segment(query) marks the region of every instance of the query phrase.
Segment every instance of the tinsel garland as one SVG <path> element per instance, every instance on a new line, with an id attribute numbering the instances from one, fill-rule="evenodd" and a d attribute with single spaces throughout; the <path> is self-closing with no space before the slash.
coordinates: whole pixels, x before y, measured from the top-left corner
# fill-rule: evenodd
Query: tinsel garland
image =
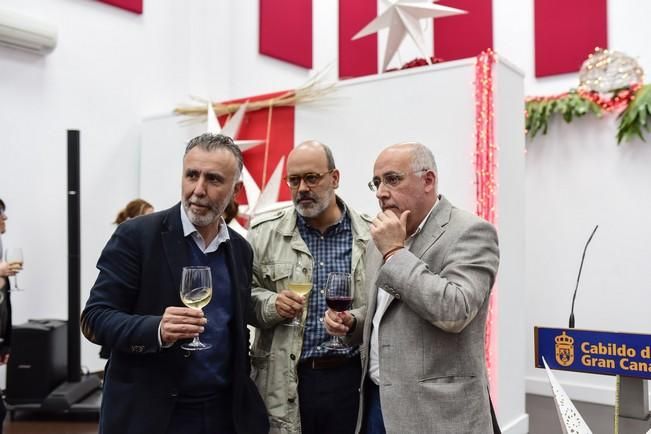
<path id="1" fill-rule="evenodd" d="M 496 54 L 489 49 L 479 54 L 477 58 L 475 68 L 475 165 L 476 187 L 476 211 L 477 215 L 496 225 L 496 189 L 497 149 L 494 134 L 494 97 L 493 66 L 496 61 Z M 485 343 L 485 354 L 492 396 L 497 394 L 497 366 L 496 353 L 497 343 L 496 326 L 494 320 L 497 315 L 497 287 L 493 286 L 488 309 Z"/>

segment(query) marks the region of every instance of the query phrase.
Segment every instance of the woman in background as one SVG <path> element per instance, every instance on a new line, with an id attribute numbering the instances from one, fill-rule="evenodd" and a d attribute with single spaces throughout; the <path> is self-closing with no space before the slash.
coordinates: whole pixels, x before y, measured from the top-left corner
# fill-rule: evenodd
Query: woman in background
<path id="1" fill-rule="evenodd" d="M 119 224 L 131 218 L 152 213 L 154 210 L 153 206 L 148 202 L 142 199 L 137 198 L 131 201 L 119 212 L 114 222 L 115 224 Z"/>

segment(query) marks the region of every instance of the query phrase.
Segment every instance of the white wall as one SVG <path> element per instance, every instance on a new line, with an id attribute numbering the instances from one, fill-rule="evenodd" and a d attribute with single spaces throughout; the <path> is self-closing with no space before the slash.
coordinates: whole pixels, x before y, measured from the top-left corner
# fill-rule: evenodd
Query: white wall
<path id="1" fill-rule="evenodd" d="M 41 58 L 0 47 L 0 196 L 7 202 L 9 218 L 5 245 L 20 244 L 25 250 L 27 267 L 21 278 L 30 291 L 14 296 L 14 323 L 20 323 L 29 318 L 66 317 L 66 215 L 65 128 L 82 129 L 82 268 L 83 302 L 96 275 L 94 264 L 113 227 L 110 223 L 119 207 L 138 194 L 140 121 L 144 117 L 167 112 L 190 95 L 224 99 L 296 87 L 336 58 L 336 2 L 315 2 L 315 67 L 312 72 L 257 54 L 257 0 L 180 2 L 169 0 L 145 1 L 145 15 L 139 16 L 97 2 L 82 0 L 4 0 L 1 5 L 59 24 L 59 46 L 51 55 Z M 617 147 L 614 142 L 605 144 L 603 152 L 617 152 L 626 156 L 619 173 L 597 171 L 610 160 L 576 159 L 577 167 L 566 167 L 568 178 L 588 197 L 598 196 L 607 184 L 618 194 L 606 200 L 614 205 L 640 206 L 624 224 L 642 235 L 647 232 L 643 218 L 649 211 L 644 188 L 650 186 L 644 170 L 650 158 L 643 143 Z M 533 1 L 494 0 L 494 37 L 496 51 L 525 71 L 525 94 L 559 93 L 578 83 L 576 73 L 537 80 L 533 77 Z M 639 58 L 641 65 L 651 72 L 651 54 L 646 47 L 651 35 L 646 19 L 651 13 L 651 3 L 641 0 L 609 1 L 609 46 Z M 526 333 L 532 324 L 564 325 L 569 299 L 545 297 L 540 287 L 530 285 L 538 275 L 530 273 L 525 290 L 528 296 Z M 570 264 L 577 246 L 579 251 L 593 219 L 586 217 L 588 207 L 561 213 L 553 223 L 555 231 L 568 241 L 567 258 Z M 554 177 L 557 163 L 547 158 L 531 159 L 536 151 L 530 146 L 526 171 L 550 171 L 546 179 L 527 180 L 527 216 L 557 212 L 556 197 L 542 202 L 532 189 Z M 631 276 L 642 281 L 644 257 L 641 253 L 615 267 L 611 257 L 628 252 L 611 243 L 612 255 L 592 258 L 584 271 L 587 280 L 592 265 L 597 270 L 612 268 L 612 278 Z M 560 251 L 527 219 L 527 266 Z M 573 138 L 571 143 L 552 142 L 561 156 L 597 142 L 593 132 L 606 127 L 597 121 L 593 130 Z M 610 299 L 606 300 L 615 312 L 600 324 L 603 328 L 619 329 L 630 313 Z M 604 300 L 582 298 L 577 324 L 590 325 L 588 312 L 602 312 Z M 91 369 L 101 368 L 94 346 L 84 343 L 81 361 Z M 557 287 L 572 289 L 576 262 L 553 272 L 567 281 Z M 576 178 L 578 172 L 597 176 L 598 183 Z M 414 56 L 413 47 L 400 50 L 403 62 Z M 620 211 L 604 205 L 602 213 L 616 213 Z M 533 383 L 528 390 L 546 392 Z M 557 123 L 553 129 L 576 128 Z M 612 291 L 631 291 L 618 284 Z M 602 226 L 594 247 L 606 231 Z M 595 400 L 588 392 L 580 397 Z M 633 286 L 642 292 L 644 283 Z M 611 131 L 604 131 L 604 137 L 612 137 Z M 565 195 L 565 185 L 557 194 Z"/>
<path id="2" fill-rule="evenodd" d="M 648 273 L 651 254 L 651 232 L 648 228 L 648 216 L 651 210 L 648 190 L 651 186 L 651 146 L 639 140 L 617 146 L 615 140 L 616 126 L 614 116 L 607 116 L 604 120 L 584 119 L 569 127 L 555 121 L 547 136 L 537 137 L 528 143 L 527 151 L 526 192 L 530 199 L 527 203 L 527 310 L 529 331 L 535 325 L 557 327 L 567 327 L 572 295 L 584 246 L 595 224 L 599 227 L 587 251 L 575 307 L 576 328 L 586 329 L 646 333 L 651 332 L 651 323 L 647 301 L 649 292 Z M 564 383 L 571 398 L 610 404 L 614 404 L 614 377 L 562 372 L 557 372 L 557 378 Z M 544 371 L 533 367 L 533 347 L 530 342 L 528 350 L 530 364 L 527 372 L 529 391 L 546 394 L 548 387 Z"/>
<path id="3" fill-rule="evenodd" d="M 224 95 L 228 82 L 228 70 L 217 56 L 230 49 L 228 28 L 213 25 L 229 20 L 209 17 L 227 17 L 229 4 L 206 1 L 192 3 L 164 0 L 145 2 L 145 14 L 141 16 L 94 1 L 70 0 L 4 0 L 1 6 L 55 23 L 59 30 L 59 43 L 52 55 L 41 57 L 0 47 L 0 195 L 8 207 L 8 230 L 3 239 L 5 246 L 23 246 L 26 267 L 20 278 L 27 291 L 13 295 L 13 321 L 17 325 L 31 318 L 67 318 L 66 129 L 81 129 L 82 279 L 82 307 L 96 276 L 95 264 L 100 251 L 114 228 L 111 223 L 120 208 L 138 194 L 140 126 L 144 114 L 164 110 L 168 111 L 191 95 Z M 98 348 L 82 339 L 82 365 L 93 371 L 104 366 L 97 356 Z M 199 48 L 209 47 L 217 54 L 208 59 Z"/>

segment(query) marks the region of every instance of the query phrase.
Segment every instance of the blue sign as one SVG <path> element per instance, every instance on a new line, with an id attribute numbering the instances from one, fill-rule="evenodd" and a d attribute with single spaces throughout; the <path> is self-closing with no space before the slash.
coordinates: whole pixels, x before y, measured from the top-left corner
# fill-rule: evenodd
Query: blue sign
<path id="1" fill-rule="evenodd" d="M 535 363 L 537 368 L 543 368 L 543 356 L 551 369 L 573 371 L 609 375 L 615 375 L 651 379 L 651 335 L 584 330 L 534 327 L 535 349 Z"/>

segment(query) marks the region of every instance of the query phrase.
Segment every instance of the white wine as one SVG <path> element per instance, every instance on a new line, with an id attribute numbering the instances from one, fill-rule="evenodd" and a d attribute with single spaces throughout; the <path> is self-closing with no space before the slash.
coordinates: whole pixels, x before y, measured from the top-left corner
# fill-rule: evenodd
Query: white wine
<path id="1" fill-rule="evenodd" d="M 197 309 L 201 309 L 205 306 L 211 301 L 212 295 L 212 287 L 202 287 L 193 290 L 186 294 L 182 294 L 181 298 L 183 303 L 188 307 Z"/>
<path id="2" fill-rule="evenodd" d="M 306 283 L 289 283 L 288 285 L 288 289 L 297 294 L 305 297 L 310 291 L 312 287 L 312 283 L 308 282 Z"/>

